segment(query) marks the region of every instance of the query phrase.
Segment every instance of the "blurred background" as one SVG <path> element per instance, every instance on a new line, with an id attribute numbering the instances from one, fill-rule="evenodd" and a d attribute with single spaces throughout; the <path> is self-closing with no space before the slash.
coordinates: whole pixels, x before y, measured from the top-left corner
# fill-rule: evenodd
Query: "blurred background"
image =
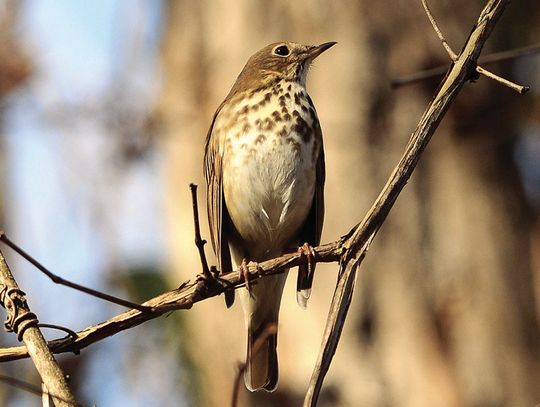
<path id="1" fill-rule="evenodd" d="M 392 90 L 391 79 L 449 62 L 418 1 L 301 1 L 93 0 L 0 0 L 0 228 L 57 275 L 139 302 L 178 285 L 200 271 L 194 244 L 189 182 L 204 186 L 202 175 L 203 145 L 211 117 L 250 55 L 267 44 L 283 39 L 312 44 L 334 40 L 340 43 L 318 59 L 311 71 L 308 88 L 319 113 L 325 138 L 327 176 L 324 242 L 336 240 L 363 217 L 399 158 L 419 118 L 437 87 L 439 78 Z M 540 57 L 534 56 L 488 66 L 492 70 L 532 89 L 525 97 L 484 78 L 465 87 L 448 113 L 364 261 L 350 315 L 321 396 L 320 406 L 531 407 L 540 402 Z M 228 311 L 220 297 L 116 335 L 84 350 L 80 356 L 59 355 L 79 400 L 90 406 L 228 406 L 237 364 L 245 355 L 245 332 L 239 304 Z M 317 354 L 336 277 L 336 264 L 319 266 L 308 311 L 297 307 L 293 283 L 286 286 L 281 312 L 279 350 L 281 379 L 277 393 L 251 395 L 241 388 L 241 406 L 300 406 Z M 125 310 L 53 284 L 21 259 L 2 247 L 31 307 L 43 322 L 62 324 L 79 331 Z M 532 0 L 511 3 L 484 50 L 484 54 L 536 44 L 540 36 L 540 4 Z M 482 8 L 484 1 L 431 0 L 432 10 L 450 44 L 458 52 Z M 0 406 L 40 405 L 37 397 L 0 383 Z M 40 384 L 30 360 L 0 364 L 0 373 Z M 1 346 L 16 345 L 13 334 L 0 335 Z M 204 237 L 209 236 L 203 207 Z M 200 188 L 199 203 L 205 202 L 204 188 Z M 46 331 L 50 339 L 63 334 Z"/>

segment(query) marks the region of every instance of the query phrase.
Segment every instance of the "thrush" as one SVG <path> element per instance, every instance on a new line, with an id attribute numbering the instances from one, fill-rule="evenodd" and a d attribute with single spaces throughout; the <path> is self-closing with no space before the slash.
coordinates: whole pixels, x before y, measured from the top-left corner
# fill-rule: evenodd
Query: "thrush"
<path id="1" fill-rule="evenodd" d="M 321 127 L 314 105 L 306 89 L 306 79 L 311 62 L 336 42 L 329 42 L 316 46 L 308 46 L 290 42 L 279 42 L 267 46 L 251 56 L 225 99 L 216 111 L 206 139 L 205 156 L 205 176 L 207 184 L 207 205 L 212 242 L 220 270 L 225 273 L 232 271 L 233 267 L 246 271 L 247 261 L 260 262 L 279 256 L 293 248 L 297 249 L 308 258 L 308 266 L 299 267 L 297 286 L 297 302 L 305 309 L 310 293 L 314 268 L 312 247 L 320 243 L 324 212 L 324 197 L 325 167 Z M 277 330 L 271 331 L 268 327 L 277 325 L 282 293 L 288 270 L 283 273 L 261 279 L 249 289 L 240 290 L 248 334 L 245 382 L 249 390 L 275 391 L 278 381 Z M 232 291 L 225 296 L 229 306 L 234 298 Z"/>

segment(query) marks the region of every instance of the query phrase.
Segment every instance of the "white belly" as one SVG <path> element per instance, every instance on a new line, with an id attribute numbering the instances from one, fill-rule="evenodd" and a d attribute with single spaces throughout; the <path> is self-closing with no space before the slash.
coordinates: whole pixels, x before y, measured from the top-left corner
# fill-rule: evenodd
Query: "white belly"
<path id="1" fill-rule="evenodd" d="M 229 214 L 236 228 L 248 247 L 258 247 L 257 253 L 251 253 L 254 261 L 279 254 L 296 235 L 306 219 L 312 204 L 315 185 L 315 164 L 313 160 L 313 142 L 306 145 L 299 144 L 300 137 L 290 132 L 286 139 L 277 139 L 267 134 L 265 139 L 256 140 L 261 134 L 256 131 L 243 136 L 233 143 L 234 154 L 224 158 L 224 162 L 228 162 L 223 169 L 224 195 Z"/>

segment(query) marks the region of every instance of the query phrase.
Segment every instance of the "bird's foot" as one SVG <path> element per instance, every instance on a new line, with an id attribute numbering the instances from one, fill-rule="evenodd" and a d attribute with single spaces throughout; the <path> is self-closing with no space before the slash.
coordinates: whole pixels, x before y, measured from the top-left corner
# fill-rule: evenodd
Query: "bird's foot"
<path id="1" fill-rule="evenodd" d="M 213 277 L 213 276 L 209 274 L 202 273 L 198 273 L 195 277 L 195 281 L 198 283 L 199 282 L 206 282 L 214 278 Z"/>
<path id="2" fill-rule="evenodd" d="M 215 284 L 223 285 L 219 278 L 220 273 L 215 266 L 211 266 L 209 270 L 205 272 L 198 273 L 195 278 L 195 283 L 209 287 Z"/>
<path id="3" fill-rule="evenodd" d="M 251 285 L 249 272 L 248 261 L 244 258 L 241 263 L 239 267 L 240 274 L 243 279 L 245 283 L 246 288 L 250 294 L 251 296 L 252 292 L 252 287 Z"/>
<path id="4" fill-rule="evenodd" d="M 311 294 L 311 288 L 316 263 L 315 260 L 315 252 L 312 246 L 305 242 L 304 245 L 300 246 L 297 252 L 300 256 L 301 260 L 305 259 L 307 264 L 301 263 L 298 268 L 297 289 L 297 301 L 301 308 L 306 309 L 308 300 Z"/>
<path id="5" fill-rule="evenodd" d="M 234 287 L 225 279 L 219 277 L 223 274 L 214 266 L 211 266 L 209 272 L 205 273 L 205 272 L 197 274 L 195 278 L 195 282 L 198 290 L 212 290 L 221 289 L 224 293 L 226 306 L 229 308 L 233 305 L 234 301 Z"/>
<path id="6" fill-rule="evenodd" d="M 297 252 L 300 256 L 301 260 L 307 260 L 307 267 L 300 266 L 298 269 L 304 271 L 302 272 L 307 272 L 307 275 L 311 275 L 315 267 L 316 262 L 315 261 L 316 254 L 313 247 L 307 243 L 305 243 L 298 248 Z"/>

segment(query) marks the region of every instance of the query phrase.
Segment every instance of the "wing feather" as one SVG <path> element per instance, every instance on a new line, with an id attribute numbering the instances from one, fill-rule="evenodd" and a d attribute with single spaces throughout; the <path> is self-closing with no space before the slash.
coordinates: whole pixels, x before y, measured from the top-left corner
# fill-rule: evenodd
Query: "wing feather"
<path id="1" fill-rule="evenodd" d="M 224 221 L 229 217 L 223 197 L 222 163 L 223 153 L 220 149 L 219 141 L 213 133 L 217 117 L 223 105 L 222 103 L 215 114 L 206 139 L 204 163 L 204 171 L 207 187 L 207 208 L 210 232 L 212 245 L 217 258 L 218 266 L 221 273 L 227 273 L 232 271 L 230 251 L 227 238 L 223 232 Z M 225 300 L 228 307 L 230 307 L 234 301 L 234 290 L 227 290 L 225 293 Z"/>
<path id="2" fill-rule="evenodd" d="M 315 189 L 313 201 L 310 211 L 300 235 L 300 244 L 307 243 L 312 246 L 316 246 L 320 244 L 324 219 L 324 195 L 325 173 L 325 164 L 324 151 L 322 143 L 322 133 L 319 126 L 315 127 L 317 132 L 316 136 L 321 140 L 321 145 L 319 154 L 316 165 L 316 174 Z M 309 272 L 307 266 L 300 266 L 298 271 L 297 288 L 297 302 L 303 308 L 307 308 L 307 302 L 310 296 L 315 267 Z"/>

